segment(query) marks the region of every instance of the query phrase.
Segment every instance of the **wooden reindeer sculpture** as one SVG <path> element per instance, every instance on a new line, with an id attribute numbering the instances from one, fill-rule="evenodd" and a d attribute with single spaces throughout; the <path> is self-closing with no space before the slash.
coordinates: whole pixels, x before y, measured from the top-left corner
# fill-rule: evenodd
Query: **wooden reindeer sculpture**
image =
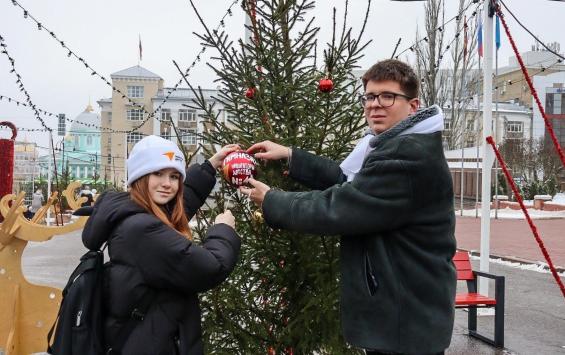
<path id="1" fill-rule="evenodd" d="M 54 321 L 61 301 L 61 290 L 53 287 L 35 285 L 28 282 L 22 272 L 21 260 L 24 249 L 29 241 L 37 242 L 50 240 L 54 236 L 68 233 L 84 227 L 88 217 L 79 217 L 72 223 L 60 226 L 49 226 L 38 224 L 57 197 L 57 193 L 51 196 L 47 204 L 40 209 L 31 221 L 27 220 L 23 215 L 24 209 L 22 205 L 25 193 L 21 192 L 18 196 L 12 195 L 6 195 L 0 201 L 0 210 L 5 219 L 0 225 L 0 349 L 4 350 L 5 355 L 26 354 L 45 351 L 47 347 L 47 333 Z M 63 192 L 71 209 L 78 209 L 81 203 L 85 201 L 84 197 L 75 198 L 74 191 L 80 186 L 80 182 L 76 181 L 70 184 L 68 188 Z"/>

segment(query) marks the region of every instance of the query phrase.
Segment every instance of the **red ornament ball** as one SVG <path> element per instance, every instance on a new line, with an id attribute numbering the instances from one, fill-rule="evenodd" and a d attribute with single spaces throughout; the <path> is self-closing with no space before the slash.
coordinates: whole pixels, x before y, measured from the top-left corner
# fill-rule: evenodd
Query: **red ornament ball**
<path id="1" fill-rule="evenodd" d="M 324 78 L 319 81 L 318 86 L 319 91 L 326 93 L 327 93 L 333 90 L 334 86 L 334 84 L 332 80 L 328 78 Z"/>
<path id="2" fill-rule="evenodd" d="M 250 87 L 246 90 L 245 94 L 246 98 L 250 99 L 254 99 L 256 91 L 257 90 L 253 87 Z"/>
<path id="3" fill-rule="evenodd" d="M 224 178 L 231 184 L 235 186 L 240 186 L 244 184 L 246 180 L 257 175 L 256 160 L 250 155 L 244 151 L 236 151 L 227 155 L 223 161 L 223 167 L 222 169 Z"/>

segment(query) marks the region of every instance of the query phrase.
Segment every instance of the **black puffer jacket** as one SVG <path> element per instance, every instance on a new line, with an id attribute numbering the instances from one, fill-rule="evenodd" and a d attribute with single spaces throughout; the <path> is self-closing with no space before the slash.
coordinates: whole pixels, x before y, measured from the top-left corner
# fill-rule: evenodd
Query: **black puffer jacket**
<path id="1" fill-rule="evenodd" d="M 112 344 L 116 334 L 149 288 L 154 289 L 157 294 L 144 319 L 133 331 L 124 346 L 122 354 L 176 354 L 175 337 L 180 341 L 180 354 L 204 354 L 201 338 L 201 317 L 197 293 L 213 288 L 225 280 L 235 266 L 240 248 L 240 240 L 233 228 L 222 223 L 209 228 L 202 244 L 197 245 L 167 226 L 151 214 L 146 212 L 131 200 L 128 193 L 107 192 L 99 198 L 82 234 L 84 245 L 90 249 L 97 249 L 110 238 L 109 248 L 110 262 L 106 265 L 105 278 L 106 305 L 108 314 L 105 325 L 107 343 Z M 201 165 L 192 165 L 187 171 L 184 196 L 185 209 L 189 219 L 203 203 L 215 184 L 215 169 L 207 162 Z"/>

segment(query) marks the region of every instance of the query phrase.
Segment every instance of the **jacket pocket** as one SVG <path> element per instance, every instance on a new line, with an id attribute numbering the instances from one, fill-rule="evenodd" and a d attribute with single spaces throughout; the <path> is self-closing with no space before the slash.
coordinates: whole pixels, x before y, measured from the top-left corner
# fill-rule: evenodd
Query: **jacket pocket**
<path id="1" fill-rule="evenodd" d="M 365 275 L 365 279 L 368 291 L 371 296 L 375 295 L 376 292 L 378 287 L 378 283 L 376 278 L 368 252 L 365 252 L 364 265 Z"/>

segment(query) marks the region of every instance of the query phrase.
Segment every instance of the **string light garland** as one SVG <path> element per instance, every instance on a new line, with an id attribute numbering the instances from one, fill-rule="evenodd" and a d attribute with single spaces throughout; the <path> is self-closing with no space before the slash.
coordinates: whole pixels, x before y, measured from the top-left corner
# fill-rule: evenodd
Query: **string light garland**
<path id="1" fill-rule="evenodd" d="M 140 109 L 148 116 L 129 131 L 117 131 L 106 128 L 100 128 L 105 130 L 109 130 L 115 133 L 131 133 L 140 129 L 149 119 L 154 118 L 161 122 L 165 121 L 160 119 L 156 115 L 171 96 L 178 88 L 184 78 L 179 79 L 172 90 L 168 91 L 163 101 L 158 105 L 156 109 L 150 112 L 142 105 L 133 100 L 117 88 L 105 77 L 99 74 L 92 66 L 88 64 L 86 60 L 81 57 L 69 47 L 52 31 L 39 21 L 25 8 L 16 0 L 12 0 L 13 5 L 19 7 L 24 13 L 24 18 L 33 20 L 39 30 L 43 29 L 67 51 L 68 51 L 67 56 L 75 58 L 84 65 L 86 69 L 90 70 L 92 76 L 96 76 L 108 85 L 115 92 L 121 95 L 122 99 L 127 100 L 131 105 Z M 225 28 L 225 18 L 229 16 L 233 16 L 232 8 L 238 3 L 238 0 L 234 0 L 228 8 L 226 12 L 222 17 L 215 31 L 219 31 L 220 27 Z M 203 45 L 195 59 L 185 71 L 185 76 L 188 76 L 192 68 L 196 66 L 197 62 L 201 62 L 201 56 L 207 48 Z"/>
<path id="2" fill-rule="evenodd" d="M 131 131 L 121 130 L 114 130 L 110 128 L 107 128 L 93 124 L 86 123 L 78 120 L 65 117 L 65 120 L 70 123 L 76 123 L 103 131 L 107 131 L 111 133 L 118 133 L 122 134 L 124 133 L 128 133 Z M 15 103 L 17 106 L 21 106 L 28 107 L 29 105 L 24 102 L 22 102 L 8 96 L 0 95 L 0 101 L 5 100 L 11 103 Z M 56 114 L 36 107 L 37 111 L 47 116 L 54 117 L 58 117 L 58 115 Z"/>
<path id="3" fill-rule="evenodd" d="M 454 36 L 448 43 L 445 47 L 443 51 L 439 53 L 437 62 L 434 65 L 434 70 L 436 71 L 438 70 L 443 59 L 453 44 L 460 36 L 460 32 L 457 32 Z M 479 5 L 478 3 L 477 8 L 463 24 L 464 27 L 468 26 L 468 24 L 477 14 Z M 416 50 L 413 48 L 418 44 L 423 40 L 421 40 L 409 48 L 412 51 Z M 432 71 L 425 71 L 425 75 L 428 77 L 434 72 Z M 440 26 L 437 31 L 443 31 L 444 26 Z M 421 80 L 423 82 L 426 80 L 422 77 Z M 459 15 L 455 17 L 458 19 L 461 17 Z M 398 55 L 394 57 L 398 60 Z M 468 6 L 464 11 L 465 11 L 470 7 Z M 427 41 L 427 38 L 422 39 Z M 407 50 L 403 51 L 404 52 Z"/>
<path id="4" fill-rule="evenodd" d="M 168 91 L 164 99 L 153 112 L 149 113 L 147 117 L 143 119 L 141 123 L 133 128 L 130 132 L 135 132 L 140 128 L 151 118 L 155 117 L 155 113 L 159 111 L 163 105 L 167 102 L 169 98 L 178 88 L 184 79 L 189 76 L 191 70 L 196 66 L 197 62 L 201 62 L 201 55 L 206 51 L 206 47 L 204 44 L 201 49 L 197 55 L 195 59 L 182 75 L 182 77 L 177 81 L 172 90 Z M 229 16 L 233 16 L 232 7 L 238 3 L 238 0 L 234 0 L 230 5 L 225 13 L 220 20 L 219 24 L 217 25 L 215 30 L 216 32 L 221 28 L 225 28 L 225 18 Z M 156 119 L 160 122 L 164 122 L 167 120 L 163 120 L 158 118 Z"/>
<path id="5" fill-rule="evenodd" d="M 555 55 L 565 61 L 565 57 L 562 55 L 553 50 L 549 47 L 535 35 L 524 25 L 520 22 L 520 21 L 512 12 L 502 0 L 500 0 L 500 2 L 506 10 L 514 19 L 530 36 L 534 38 L 535 41 L 543 46 L 546 50 Z"/>
<path id="6" fill-rule="evenodd" d="M 542 67 L 540 70 L 535 73 L 534 73 L 529 76 L 536 76 L 546 71 L 563 62 L 560 58 L 559 60 L 558 60 L 552 64 L 546 67 Z M 465 101 L 469 101 L 475 98 L 476 95 L 469 95 L 469 96 L 458 98 L 457 103 L 460 104 L 460 103 Z M 506 82 L 509 85 L 511 85 L 519 83 L 525 81 L 526 79 L 524 76 L 523 78 L 518 80 L 512 81 L 510 80 Z M 477 84 L 477 81 L 482 81 L 480 77 L 479 79 L 468 82 L 468 86 L 472 86 Z M 500 88 L 500 86 L 495 86 L 492 89 L 492 93 Z"/>
<path id="7" fill-rule="evenodd" d="M 445 28 L 445 26 L 454 20 L 458 21 L 461 17 L 473 4 L 471 1 L 463 10 L 453 17 L 451 18 L 436 29 L 437 31 L 442 32 Z M 399 59 L 400 55 L 401 55 L 408 51 L 414 52 L 415 48 L 422 42 L 424 41 L 426 42 L 430 40 L 426 37 L 418 40 L 411 45 L 407 48 L 406 48 L 396 55 L 395 54 L 395 59 Z M 477 9 L 484 1 L 485 0 L 481 0 L 477 5 Z M 476 14 L 476 10 L 471 16 L 474 17 Z M 456 39 L 459 35 L 457 32 Z"/>
<path id="8" fill-rule="evenodd" d="M 99 74 L 92 66 L 88 64 L 86 60 L 81 57 L 74 51 L 66 45 L 64 41 L 57 36 L 54 32 L 48 29 L 45 25 L 40 22 L 26 9 L 16 0 L 12 0 L 13 5 L 19 7 L 23 11 L 25 19 L 31 19 L 37 26 L 38 30 L 44 29 L 46 33 L 47 33 L 61 45 L 61 47 L 68 51 L 67 56 L 76 58 L 80 62 L 85 66 L 85 68 L 91 71 L 91 75 L 99 77 L 103 81 L 114 91 L 118 93 L 132 105 L 143 109 L 143 106 L 134 101 L 118 89 L 111 84 L 105 77 Z"/>
<path id="9" fill-rule="evenodd" d="M 44 128 L 50 132 L 53 130 L 48 127 L 43 119 L 41 118 L 40 113 L 37 108 L 33 103 L 30 96 L 23 83 L 21 75 L 16 71 L 15 65 L 15 61 L 10 55 L 7 49 L 8 47 L 3 36 L 0 35 L 0 43 L 1 53 L 5 55 L 8 59 L 11 65 L 10 73 L 12 73 L 16 76 L 17 80 L 16 79 L 16 84 L 18 84 L 19 90 L 24 94 L 26 98 L 27 106 L 31 108 L 34 112 L 36 118 L 41 124 Z"/>

